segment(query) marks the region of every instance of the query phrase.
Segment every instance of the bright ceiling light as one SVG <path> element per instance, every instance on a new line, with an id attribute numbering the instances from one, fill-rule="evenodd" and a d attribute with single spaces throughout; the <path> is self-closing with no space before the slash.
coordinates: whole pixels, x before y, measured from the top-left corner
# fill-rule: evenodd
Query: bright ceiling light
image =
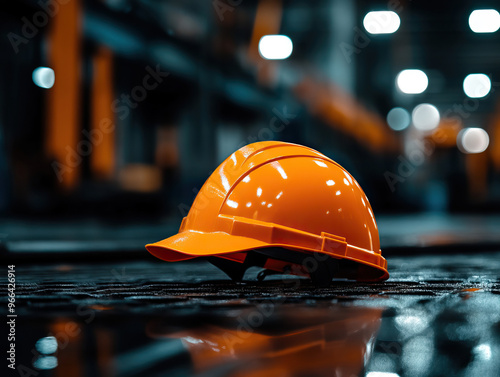
<path id="1" fill-rule="evenodd" d="M 479 98 L 484 97 L 490 92 L 491 86 L 491 81 L 487 75 L 483 74 L 470 74 L 463 80 L 463 89 L 465 93 L 468 97 L 475 98 Z"/>
<path id="2" fill-rule="evenodd" d="M 415 69 L 408 69 L 400 72 L 397 77 L 396 80 L 398 88 L 404 93 L 411 94 L 418 94 L 424 92 L 427 88 L 428 84 L 428 80 L 427 76 L 423 71 Z"/>
<path id="3" fill-rule="evenodd" d="M 488 134 L 484 129 L 480 128 L 470 127 L 472 128 L 466 128 L 460 131 L 457 136 L 457 146 L 463 153 L 467 153 L 471 154 L 484 152 L 488 148 L 489 142 L 489 138 Z"/>
<path id="4" fill-rule="evenodd" d="M 469 19 L 469 25 L 472 31 L 476 33 L 492 33 L 497 31 L 500 27 L 500 16 L 499 12 L 493 9 L 481 9 L 479 10 L 475 10 L 470 14 Z"/>
<path id="5" fill-rule="evenodd" d="M 400 25 L 400 18 L 396 12 L 390 11 L 373 11 L 366 14 L 363 21 L 363 25 L 367 31 L 371 34 L 389 34 L 393 33 L 397 31 Z"/>
<path id="6" fill-rule="evenodd" d="M 282 60 L 288 58 L 291 54 L 293 50 L 293 44 L 291 40 L 288 36 L 282 35 L 265 35 L 260 39 L 259 44 L 259 52 L 261 56 L 265 59 L 272 60 Z"/>
<path id="7" fill-rule="evenodd" d="M 33 82 L 38 86 L 42 88 L 48 89 L 52 87 L 54 85 L 55 79 L 55 75 L 54 71 L 50 68 L 46 67 L 38 67 L 33 71 L 32 76 Z"/>
<path id="8" fill-rule="evenodd" d="M 403 108 L 399 107 L 391 109 L 387 115 L 387 122 L 390 128 L 396 131 L 400 131 L 406 129 L 410 124 L 411 120 L 409 112 Z"/>
<path id="9" fill-rule="evenodd" d="M 440 121 L 440 115 L 438 110 L 434 105 L 424 103 L 419 105 L 415 107 L 412 113 L 412 120 L 414 127 L 422 131 L 429 131 L 435 129 L 438 125 Z"/>

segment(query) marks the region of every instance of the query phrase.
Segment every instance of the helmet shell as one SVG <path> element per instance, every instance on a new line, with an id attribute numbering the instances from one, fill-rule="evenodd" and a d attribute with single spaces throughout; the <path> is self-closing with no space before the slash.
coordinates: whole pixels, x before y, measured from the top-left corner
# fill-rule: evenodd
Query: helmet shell
<path id="1" fill-rule="evenodd" d="M 378 230 L 374 215 L 368 199 L 355 179 L 340 165 L 317 151 L 301 145 L 273 141 L 250 144 L 238 150 L 226 159 L 207 180 L 197 195 L 187 216 L 183 220 L 178 234 L 159 242 L 147 245 L 148 251 L 163 260 L 176 261 L 202 256 L 216 256 L 240 262 L 244 261 L 246 252 L 250 250 L 277 247 L 309 254 L 318 253 L 337 259 L 355 262 L 356 267 L 342 272 L 337 276 L 363 281 L 374 281 L 388 279 L 387 262 L 381 255 Z M 282 271 L 284 264 L 269 263 L 266 268 Z M 295 270 L 298 275 L 305 275 L 304 271 Z"/>

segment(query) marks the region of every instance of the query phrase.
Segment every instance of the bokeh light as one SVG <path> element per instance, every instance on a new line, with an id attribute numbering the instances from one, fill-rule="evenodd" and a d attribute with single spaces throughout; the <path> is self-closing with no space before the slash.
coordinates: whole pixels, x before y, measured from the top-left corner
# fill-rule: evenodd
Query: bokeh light
<path id="1" fill-rule="evenodd" d="M 399 107 L 394 107 L 396 108 L 391 109 L 387 115 L 387 122 L 390 128 L 396 131 L 400 131 L 405 129 L 409 126 L 411 122 L 411 118 L 409 112 L 403 108 Z"/>
<path id="2" fill-rule="evenodd" d="M 282 35 L 266 35 L 261 38 L 259 42 L 259 52 L 261 56 L 265 59 L 272 60 L 282 60 L 288 58 L 291 54 L 293 50 L 293 44 L 291 40 L 288 36 Z"/>
<path id="3" fill-rule="evenodd" d="M 472 154 L 484 152 L 488 148 L 489 144 L 489 135 L 484 129 L 475 127 L 469 127 L 471 128 L 466 128 L 460 131 L 457 137 L 457 145 L 460 150 L 464 153 Z"/>
<path id="4" fill-rule="evenodd" d="M 487 75 L 479 73 L 480 74 L 470 74 L 465 77 L 463 84 L 463 89 L 466 95 L 471 98 L 481 98 L 486 96 L 490 92 L 491 88 L 491 81 Z"/>
<path id="5" fill-rule="evenodd" d="M 400 18 L 396 12 L 390 11 L 373 11 L 368 13 L 367 13 L 363 20 L 363 25 L 366 30 L 371 34 L 389 34 L 393 33 L 397 31 L 401 23 Z"/>
<path id="6" fill-rule="evenodd" d="M 419 105 L 415 107 L 412 113 L 412 122 L 415 127 L 416 128 L 422 131 L 429 131 L 435 129 L 438 125 L 440 121 L 440 115 L 438 109 L 434 106 L 430 104 L 425 103 Z"/>
<path id="7" fill-rule="evenodd" d="M 33 71 L 32 76 L 33 82 L 38 86 L 45 89 L 49 89 L 50 88 L 54 85 L 55 81 L 55 73 L 53 69 L 46 67 L 38 67 Z"/>
<path id="8" fill-rule="evenodd" d="M 493 9 L 481 9 L 479 10 L 475 10 L 470 14 L 469 19 L 469 25 L 472 31 L 476 33 L 492 33 L 497 31 L 500 27 L 500 16 L 499 12 Z"/>
<path id="9" fill-rule="evenodd" d="M 56 352 L 58 347 L 57 339 L 53 336 L 48 336 L 40 339 L 36 342 L 35 347 L 37 351 L 43 354 L 47 355 L 52 354 Z"/>
<path id="10" fill-rule="evenodd" d="M 408 69 L 400 72 L 397 77 L 396 80 L 398 88 L 404 93 L 411 94 L 418 94 L 423 92 L 427 89 L 428 83 L 428 79 L 427 75 L 423 71 L 415 69 Z"/>

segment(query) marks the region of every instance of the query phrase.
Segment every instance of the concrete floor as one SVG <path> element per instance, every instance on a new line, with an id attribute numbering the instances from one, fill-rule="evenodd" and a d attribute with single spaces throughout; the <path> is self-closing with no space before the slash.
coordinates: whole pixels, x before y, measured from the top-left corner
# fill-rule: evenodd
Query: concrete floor
<path id="1" fill-rule="evenodd" d="M 38 367 L 39 376 L 185 376 L 252 376 L 256 375 L 331 376 L 378 376 L 375 372 L 394 373 L 400 376 L 498 376 L 500 368 L 500 252 L 472 252 L 464 254 L 458 253 L 392 256 L 388 259 L 391 278 L 384 283 L 368 284 L 337 282 L 326 288 L 316 288 L 308 280 L 291 277 L 269 276 L 265 282 L 256 282 L 257 267 L 249 270 L 243 283 L 233 283 L 221 272 L 206 262 L 167 263 L 151 259 L 140 261 L 16 264 L 17 362 L 29 368 Z M 50 335 L 59 339 L 59 349 L 53 354 L 45 354 L 34 345 L 50 344 Z M 6 306 L 6 292 L 2 292 L 2 311 Z"/>

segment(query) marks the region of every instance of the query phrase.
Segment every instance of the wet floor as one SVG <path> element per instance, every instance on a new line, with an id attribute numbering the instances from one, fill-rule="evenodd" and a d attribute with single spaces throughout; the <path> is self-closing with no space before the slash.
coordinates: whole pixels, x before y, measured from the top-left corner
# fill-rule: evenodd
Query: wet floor
<path id="1" fill-rule="evenodd" d="M 476 254 L 404 256 L 389 257 L 390 281 L 378 284 L 360 284 L 336 281 L 329 288 L 317 288 L 300 278 L 271 276 L 264 282 L 254 281 L 258 269 L 249 270 L 244 283 L 233 283 L 214 267 L 205 262 L 169 263 L 154 260 L 93 264 L 16 264 L 17 291 L 16 362 L 26 375 L 49 376 L 304 376 L 500 376 L 500 253 L 474 253 Z M 2 292 L 1 313 L 6 309 L 6 292 Z"/>

